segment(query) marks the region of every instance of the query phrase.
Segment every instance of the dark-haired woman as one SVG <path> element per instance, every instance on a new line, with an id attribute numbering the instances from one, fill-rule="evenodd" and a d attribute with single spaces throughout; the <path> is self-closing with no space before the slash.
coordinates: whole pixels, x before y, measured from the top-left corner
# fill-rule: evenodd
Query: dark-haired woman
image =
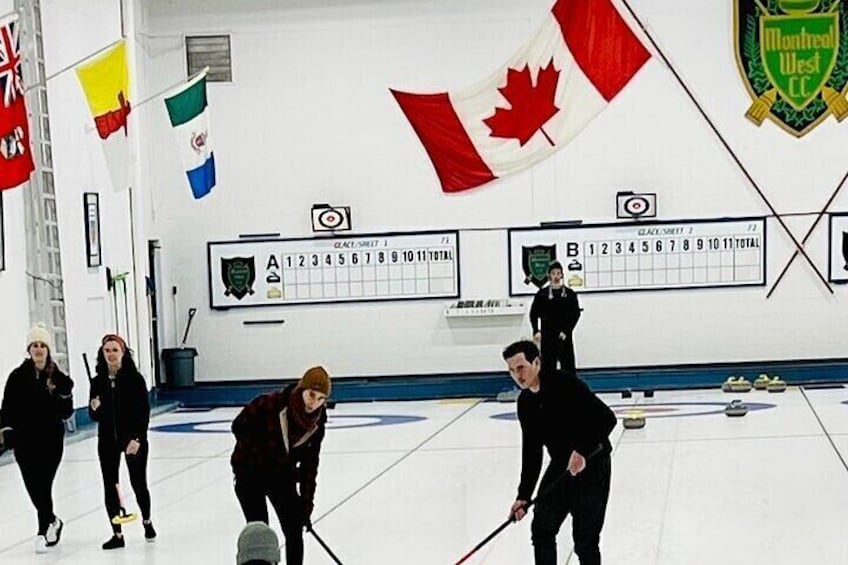
<path id="1" fill-rule="evenodd" d="M 105 550 L 121 548 L 125 545 L 120 518 L 124 516 L 119 490 L 119 469 L 121 454 L 124 454 L 132 486 L 143 520 L 145 539 L 150 542 L 155 541 L 156 533 L 151 520 L 151 500 L 147 482 L 146 472 L 149 450 L 147 435 L 150 411 L 146 381 L 139 372 L 124 340 L 116 334 L 108 334 L 103 337 L 97 356 L 96 377 L 91 381 L 89 410 L 92 420 L 98 421 L 98 453 L 103 481 L 105 504 L 113 534 L 101 547 Z"/>
<path id="2" fill-rule="evenodd" d="M 64 523 L 53 512 L 52 486 L 62 457 L 65 428 L 63 421 L 73 414 L 72 393 L 73 381 L 56 366 L 50 354 L 52 344 L 49 331 L 42 325 L 36 325 L 30 330 L 27 340 L 27 358 L 8 377 L 0 410 L 0 451 L 12 448 L 28 494 L 37 512 L 38 528 L 35 540 L 35 552 L 42 553 L 59 542 Z"/>

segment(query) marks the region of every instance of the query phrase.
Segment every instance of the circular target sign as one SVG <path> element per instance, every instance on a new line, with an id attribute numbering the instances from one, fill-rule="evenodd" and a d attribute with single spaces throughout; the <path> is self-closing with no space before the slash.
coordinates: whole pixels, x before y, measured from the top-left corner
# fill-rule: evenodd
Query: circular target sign
<path id="1" fill-rule="evenodd" d="M 317 219 L 320 226 L 326 229 L 337 229 L 344 223 L 344 215 L 334 208 L 328 208 L 318 214 Z"/>
<path id="2" fill-rule="evenodd" d="M 650 204 L 646 198 L 641 196 L 633 196 L 626 199 L 623 204 L 624 210 L 629 214 L 633 216 L 640 216 L 646 213 L 650 208 Z"/>

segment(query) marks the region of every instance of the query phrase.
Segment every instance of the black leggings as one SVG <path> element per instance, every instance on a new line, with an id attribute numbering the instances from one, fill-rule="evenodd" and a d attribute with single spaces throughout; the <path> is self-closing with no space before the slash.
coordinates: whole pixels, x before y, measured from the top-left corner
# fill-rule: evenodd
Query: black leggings
<path id="1" fill-rule="evenodd" d="M 601 565 L 601 557 L 599 546 L 601 530 L 604 522 L 610 487 L 611 463 L 609 454 L 601 454 L 589 461 L 584 471 L 574 477 L 569 474 L 558 480 L 566 472 L 567 465 L 551 463 L 543 476 L 539 489 L 540 493 L 547 492 L 548 486 L 554 483 L 553 490 L 538 500 L 531 528 L 536 565 L 557 565 L 556 535 L 568 514 L 573 516 L 572 532 L 575 552 L 578 556 L 580 565 Z"/>
<path id="2" fill-rule="evenodd" d="M 120 458 L 121 452 L 113 442 L 99 441 L 98 446 L 98 453 L 103 481 L 105 506 L 110 520 L 120 513 L 121 501 L 118 491 Z M 151 499 L 147 484 L 146 471 L 149 449 L 148 441 L 141 441 L 139 450 L 136 455 L 126 455 L 125 459 L 129 473 L 131 485 L 136 497 L 136 501 L 142 514 L 143 520 L 149 520 L 151 512 Z M 111 524 L 115 533 L 121 532 L 121 525 Z"/>
<path id="3" fill-rule="evenodd" d="M 261 521 L 268 524 L 269 520 L 266 502 L 266 496 L 270 501 L 280 522 L 285 539 L 286 565 L 302 565 L 304 555 L 302 505 L 301 500 L 296 490 L 295 482 L 290 480 L 280 480 L 280 484 L 268 489 L 265 481 L 252 478 L 236 478 L 234 484 L 236 494 L 245 517 L 247 521 Z"/>
<path id="4" fill-rule="evenodd" d="M 573 341 L 570 335 L 564 341 L 556 335 L 551 335 L 542 337 L 540 347 L 541 365 L 546 368 L 546 372 L 550 373 L 556 370 L 557 361 L 560 365 L 560 368 L 564 371 L 573 373 L 575 370 L 575 357 Z"/>
<path id="5" fill-rule="evenodd" d="M 63 444 L 60 438 L 60 442 L 52 442 L 53 445 L 39 446 L 38 452 L 16 448 L 15 452 L 16 458 L 24 483 L 27 492 L 37 512 L 38 520 L 38 535 L 46 534 L 48 526 L 54 521 L 55 517 L 53 510 L 52 487 L 63 452 Z"/>

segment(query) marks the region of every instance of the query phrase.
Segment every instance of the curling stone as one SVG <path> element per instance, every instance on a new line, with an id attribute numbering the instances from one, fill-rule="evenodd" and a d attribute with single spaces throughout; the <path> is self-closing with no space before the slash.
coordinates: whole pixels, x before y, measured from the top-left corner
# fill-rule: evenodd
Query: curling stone
<path id="1" fill-rule="evenodd" d="M 640 429 L 645 427 L 646 423 L 646 419 L 643 411 L 635 410 L 628 412 L 625 416 L 623 420 L 623 424 L 625 429 Z"/>
<path id="2" fill-rule="evenodd" d="M 754 380 L 753 385 L 754 389 L 759 390 L 766 390 L 769 383 L 771 379 L 770 379 L 766 373 L 762 373 Z"/>
<path id="3" fill-rule="evenodd" d="M 643 394 L 645 398 L 653 398 L 654 396 L 654 390 L 652 389 L 646 389 Z"/>
<path id="4" fill-rule="evenodd" d="M 723 391 L 728 392 L 740 393 L 749 392 L 752 388 L 752 383 L 742 376 L 730 377 L 725 382 L 722 388 Z"/>
<path id="5" fill-rule="evenodd" d="M 621 391 L 621 398 L 624 399 L 628 399 L 632 397 L 632 390 L 630 389 L 626 389 Z"/>
<path id="6" fill-rule="evenodd" d="M 787 387 L 787 383 L 778 376 L 774 376 L 769 382 L 767 386 L 767 391 L 771 393 L 777 393 L 784 392 Z"/>
<path id="7" fill-rule="evenodd" d="M 729 417 L 741 417 L 746 415 L 748 411 L 748 407 L 739 399 L 734 399 L 726 406 L 724 412 Z"/>

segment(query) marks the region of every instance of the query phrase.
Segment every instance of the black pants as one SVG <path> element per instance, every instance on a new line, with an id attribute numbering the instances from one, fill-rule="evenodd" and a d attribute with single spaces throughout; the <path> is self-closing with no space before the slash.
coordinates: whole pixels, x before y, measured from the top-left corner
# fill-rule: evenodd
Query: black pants
<path id="1" fill-rule="evenodd" d="M 19 446 L 15 450 L 15 455 L 24 483 L 27 492 L 37 512 L 38 522 L 38 535 L 46 534 L 48 526 L 54 521 L 55 517 L 53 510 L 52 487 L 63 453 L 63 444 L 61 435 L 58 441 L 50 441 L 35 448 Z"/>
<path id="2" fill-rule="evenodd" d="M 575 358 L 573 342 L 571 335 L 567 335 L 565 340 L 560 339 L 558 333 L 554 335 L 543 335 L 540 345 L 540 353 L 542 365 L 549 374 L 556 369 L 557 362 L 559 362 L 561 368 L 564 372 L 575 372 Z"/>
<path id="3" fill-rule="evenodd" d="M 101 439 L 98 443 L 98 454 L 103 482 L 105 506 L 110 520 L 120 513 L 121 501 L 118 491 L 120 458 L 122 452 L 115 442 Z M 149 451 L 148 441 L 142 441 L 138 452 L 134 455 L 126 455 L 125 458 L 130 478 L 131 485 L 144 520 L 149 520 L 151 512 L 151 499 L 147 483 L 146 470 Z M 121 525 L 112 524 L 113 532 L 117 533 L 121 532 Z"/>
<path id="4" fill-rule="evenodd" d="M 531 527 L 536 565 L 557 565 L 556 535 L 568 514 L 572 515 L 573 524 L 572 531 L 575 552 L 578 556 L 580 565 L 601 565 L 601 557 L 599 547 L 600 535 L 604 521 L 610 487 L 611 463 L 609 454 L 600 454 L 587 463 L 586 469 L 574 478 L 566 472 L 567 463 L 551 463 L 543 476 L 539 489 L 540 493 L 547 492 L 548 486 L 565 473 L 566 477 L 557 481 L 551 492 L 538 499 Z"/>
<path id="5" fill-rule="evenodd" d="M 254 477 L 236 477 L 234 482 L 236 495 L 243 511 L 246 521 L 261 521 L 268 524 L 269 520 L 266 499 L 270 500 L 279 520 L 285 539 L 286 565 L 302 565 L 304 556 L 303 529 L 304 525 L 302 503 L 296 489 L 296 484 L 294 480 L 280 479 L 278 484 L 268 485 L 269 481 Z"/>

